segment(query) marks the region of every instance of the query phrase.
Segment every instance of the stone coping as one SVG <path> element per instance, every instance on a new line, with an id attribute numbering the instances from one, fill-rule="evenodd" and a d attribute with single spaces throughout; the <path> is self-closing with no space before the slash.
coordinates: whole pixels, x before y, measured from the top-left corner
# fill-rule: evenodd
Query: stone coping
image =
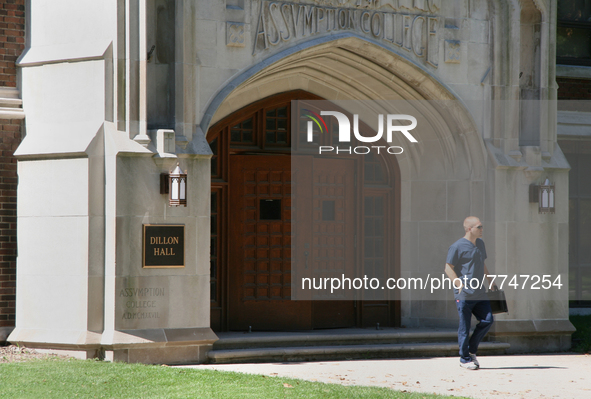
<path id="1" fill-rule="evenodd" d="M 49 333 L 43 330 L 21 329 L 16 329 L 9 338 L 10 342 L 20 344 L 32 348 L 80 350 L 92 350 L 96 349 L 113 350 L 136 348 L 155 348 L 179 346 L 212 345 L 218 338 L 210 328 L 169 328 L 163 329 L 128 330 L 107 332 L 102 334 L 89 331 L 59 331 L 60 339 L 57 339 L 55 332 Z"/>
<path id="2" fill-rule="evenodd" d="M 591 79 L 591 67 L 587 66 L 567 65 L 556 65 L 556 77 L 563 78 Z"/>

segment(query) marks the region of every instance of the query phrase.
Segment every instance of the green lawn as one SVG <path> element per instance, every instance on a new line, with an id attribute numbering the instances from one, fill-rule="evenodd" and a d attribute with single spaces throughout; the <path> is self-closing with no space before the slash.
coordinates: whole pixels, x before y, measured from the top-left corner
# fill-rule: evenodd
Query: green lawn
<path id="1" fill-rule="evenodd" d="M 332 398 L 336 399 L 353 398 L 398 398 L 402 399 L 437 398 L 449 398 L 442 396 L 412 393 L 403 393 L 384 388 L 366 387 L 349 387 L 275 377 L 269 377 L 228 372 L 188 369 L 95 361 L 49 359 L 0 364 L 0 398 L 151 398 L 232 398 Z"/>
<path id="2" fill-rule="evenodd" d="M 572 336 L 572 350 L 576 352 L 585 353 L 591 353 L 591 315 L 586 316 L 570 316 L 570 320 L 577 330 Z"/>

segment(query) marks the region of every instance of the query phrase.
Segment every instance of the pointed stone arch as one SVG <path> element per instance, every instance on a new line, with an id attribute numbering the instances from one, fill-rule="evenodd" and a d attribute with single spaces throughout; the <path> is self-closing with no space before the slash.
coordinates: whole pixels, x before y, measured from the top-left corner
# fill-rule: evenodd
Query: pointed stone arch
<path id="1" fill-rule="evenodd" d="M 283 92 L 301 89 L 329 100 L 364 100 L 391 101 L 402 100 L 411 101 L 426 118 L 430 126 L 422 140 L 426 145 L 405 148 L 406 155 L 399 157 L 403 181 L 428 169 L 444 170 L 446 176 L 457 176 L 460 171 L 464 170 L 464 178 L 482 179 L 485 167 L 486 152 L 483 141 L 470 114 L 450 89 L 436 79 L 429 71 L 374 42 L 370 42 L 353 34 L 344 34 L 310 41 L 282 52 L 240 74 L 219 92 L 211 102 L 204 115 L 201 126 L 205 132 L 210 126 L 233 112 L 255 101 Z M 433 165 L 423 162 L 423 158 L 439 164 Z M 378 128 L 370 123 L 371 128 Z"/>
<path id="2" fill-rule="evenodd" d="M 392 144 L 404 147 L 404 154 L 396 156 L 399 173 L 400 254 L 400 273 L 409 277 L 427 271 L 440 272 L 441 253 L 446 251 L 437 237 L 455 235 L 457 225 L 469 214 L 484 215 L 485 207 L 486 176 L 488 156 L 483 139 L 470 112 L 455 93 L 435 77 L 431 71 L 374 42 L 347 33 L 312 40 L 276 54 L 238 75 L 217 93 L 205 111 L 200 128 L 206 133 L 209 127 L 256 101 L 294 90 L 302 90 L 327 100 L 338 102 L 338 106 L 353 114 L 361 113 L 344 105 L 340 100 L 372 100 L 373 111 L 382 114 L 394 113 L 385 102 L 405 101 L 412 104 L 416 112 L 423 116 L 419 143 L 411 145 L 402 135 Z M 402 303 L 401 315 L 403 320 L 417 319 L 423 313 L 412 311 L 409 301 Z M 427 251 L 418 249 L 417 242 L 437 242 L 435 247 Z M 439 301 L 436 313 L 445 314 L 445 302 Z M 378 130 L 377 121 L 364 121 L 371 129 Z M 421 298 L 408 294 L 403 299 L 412 300 Z"/>

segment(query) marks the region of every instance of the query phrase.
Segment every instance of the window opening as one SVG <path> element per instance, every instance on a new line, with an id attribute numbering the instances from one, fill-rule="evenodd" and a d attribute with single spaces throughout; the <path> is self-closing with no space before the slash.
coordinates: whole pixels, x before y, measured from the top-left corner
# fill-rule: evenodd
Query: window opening
<path id="1" fill-rule="evenodd" d="M 259 220 L 282 220 L 281 213 L 281 199 L 261 199 L 259 206 Z"/>

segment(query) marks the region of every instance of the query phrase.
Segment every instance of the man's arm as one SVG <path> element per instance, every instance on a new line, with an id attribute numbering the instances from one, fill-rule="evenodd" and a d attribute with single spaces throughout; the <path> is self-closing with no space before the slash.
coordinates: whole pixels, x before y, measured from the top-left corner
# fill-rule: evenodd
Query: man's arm
<path id="1" fill-rule="evenodd" d="M 491 278 L 488 270 L 485 263 L 484 264 L 484 271 L 485 275 L 489 281 L 489 288 L 494 288 L 492 289 L 498 290 L 498 287 L 495 282 L 494 284 L 494 279 Z"/>
<path id="2" fill-rule="evenodd" d="M 448 277 L 452 282 L 452 283 L 456 289 L 457 288 L 461 293 L 463 287 L 461 281 L 458 277 L 454 269 L 454 266 L 448 263 L 446 263 L 445 268 L 445 272 Z M 459 286 L 455 284 L 459 282 Z"/>

